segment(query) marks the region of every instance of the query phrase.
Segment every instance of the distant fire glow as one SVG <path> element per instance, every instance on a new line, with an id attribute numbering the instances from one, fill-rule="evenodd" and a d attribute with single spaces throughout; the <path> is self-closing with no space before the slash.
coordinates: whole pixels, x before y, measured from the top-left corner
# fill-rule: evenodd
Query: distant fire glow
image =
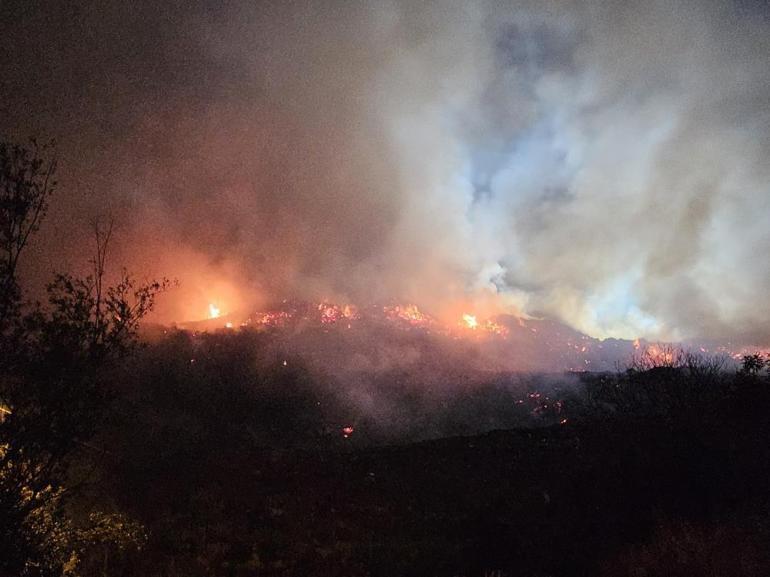
<path id="1" fill-rule="evenodd" d="M 180 325 L 195 330 L 259 331 L 279 335 L 329 335 L 343 331 L 359 335 L 361 339 L 371 338 L 372 333 L 385 328 L 428 336 L 437 340 L 466 341 L 482 348 L 480 360 L 487 370 L 500 368 L 526 370 L 554 367 L 572 372 L 603 370 L 632 361 L 643 366 L 676 366 L 684 350 L 670 343 L 649 342 L 641 338 L 634 341 L 598 341 L 558 323 L 501 314 L 491 316 L 467 307 L 464 312 L 458 307 L 442 316 L 433 316 L 413 303 L 356 305 L 352 303 L 335 303 L 329 300 L 311 301 L 285 299 L 242 315 L 222 310 L 214 303 L 210 303 L 208 322 L 199 325 L 196 321 Z M 740 361 L 743 354 L 763 351 L 754 347 L 699 346 L 699 354 L 728 357 L 732 361 Z M 286 367 L 288 363 L 284 360 L 281 364 Z M 231 304 L 236 300 L 228 299 Z"/>
<path id="2" fill-rule="evenodd" d="M 257 311 L 245 318 L 238 324 L 227 325 L 229 329 L 237 326 L 244 327 L 285 327 L 301 321 L 317 321 L 329 328 L 337 324 L 350 329 L 363 318 L 380 317 L 402 328 L 412 328 L 457 337 L 467 336 L 469 329 L 479 337 L 495 336 L 507 339 L 509 328 L 492 318 L 481 319 L 475 314 L 463 313 L 458 324 L 446 324 L 424 312 L 416 304 L 398 304 L 360 308 L 352 304 L 337 304 L 327 301 L 315 303 L 303 303 L 284 300 L 279 308 Z M 215 304 L 209 304 L 209 319 L 215 319 L 222 316 L 221 310 Z"/>

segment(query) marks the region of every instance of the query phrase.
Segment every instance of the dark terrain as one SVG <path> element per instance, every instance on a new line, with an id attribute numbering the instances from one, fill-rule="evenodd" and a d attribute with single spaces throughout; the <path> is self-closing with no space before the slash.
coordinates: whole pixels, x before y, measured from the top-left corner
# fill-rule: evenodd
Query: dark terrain
<path id="1" fill-rule="evenodd" d="M 99 442 L 111 450 L 104 458 L 101 487 L 148 532 L 141 551 L 121 553 L 109 563 L 125 575 L 422 575 L 768 575 L 770 450 L 766 441 L 770 432 L 768 378 L 761 373 L 698 373 L 694 368 L 662 367 L 619 374 L 587 374 L 563 396 L 562 412 L 518 428 L 411 443 L 415 430 L 403 428 L 388 447 L 365 438 L 366 423 L 348 439 L 324 424 L 351 409 L 341 405 L 320 411 L 317 402 L 334 406 L 335 398 L 300 368 L 281 378 L 272 375 L 251 388 L 253 364 L 222 356 L 209 358 L 221 380 L 215 384 L 206 376 L 198 383 L 164 363 L 149 370 L 164 372 L 165 380 L 141 377 L 144 386 L 124 392 L 114 420 Z M 490 403 L 468 407 L 480 422 L 505 408 L 505 397 L 495 386 L 476 393 Z M 399 403 L 416 414 L 443 411 L 428 398 L 415 399 L 415 390 L 400 390 Z M 209 345 L 227 343 L 212 335 Z"/>

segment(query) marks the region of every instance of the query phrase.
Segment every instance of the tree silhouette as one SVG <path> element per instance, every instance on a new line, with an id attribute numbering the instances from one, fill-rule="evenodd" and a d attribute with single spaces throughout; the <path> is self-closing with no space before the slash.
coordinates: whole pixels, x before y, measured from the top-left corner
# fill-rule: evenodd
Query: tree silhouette
<path id="1" fill-rule="evenodd" d="M 765 367 L 768 366 L 768 362 L 759 354 L 755 353 L 755 354 L 744 355 L 742 359 L 742 365 L 740 371 L 741 375 L 753 377 L 758 376 Z"/>
<path id="2" fill-rule="evenodd" d="M 55 174 L 57 162 L 52 152 L 53 142 L 42 146 L 32 139 L 30 146 L 26 147 L 0 140 L 0 330 L 5 330 L 11 317 L 18 309 L 20 294 L 16 273 L 20 257 L 30 238 L 38 229 L 48 207 L 48 199 L 56 188 Z"/>
<path id="3" fill-rule="evenodd" d="M 47 304 L 22 307 L 22 295 L 17 276 L 17 265 L 31 235 L 37 231 L 47 209 L 48 198 L 54 189 L 55 160 L 44 160 L 43 151 L 48 150 L 33 143 L 32 149 L 0 142 L 0 352 L 0 508 L 0 575 L 60 575 L 66 571 L 73 573 L 89 547 L 136 540 L 142 531 L 116 513 L 89 510 L 77 520 L 69 513 L 73 494 L 72 463 L 94 434 L 107 413 L 110 397 L 110 373 L 137 344 L 139 323 L 153 308 L 157 295 L 168 287 L 168 280 L 139 283 L 124 270 L 113 285 L 106 282 L 106 254 L 113 231 L 111 220 L 106 227 L 94 223 L 95 250 L 91 273 L 83 278 L 60 272 L 47 287 Z"/>

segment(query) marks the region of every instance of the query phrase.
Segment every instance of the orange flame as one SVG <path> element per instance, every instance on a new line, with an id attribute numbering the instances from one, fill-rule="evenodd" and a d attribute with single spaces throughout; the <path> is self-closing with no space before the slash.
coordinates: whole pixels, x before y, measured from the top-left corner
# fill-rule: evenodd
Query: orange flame
<path id="1" fill-rule="evenodd" d="M 383 311 L 388 319 L 405 321 L 412 325 L 424 325 L 428 324 L 430 320 L 416 305 L 411 304 L 404 306 L 388 306 L 383 308 Z"/>

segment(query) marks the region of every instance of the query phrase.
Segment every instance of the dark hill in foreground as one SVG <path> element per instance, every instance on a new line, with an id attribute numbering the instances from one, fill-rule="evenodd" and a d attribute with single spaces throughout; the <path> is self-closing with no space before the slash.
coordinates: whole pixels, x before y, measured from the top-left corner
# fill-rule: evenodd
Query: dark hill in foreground
<path id="1" fill-rule="evenodd" d="M 192 438 L 169 437 L 152 447 L 135 437 L 113 467 L 113 494 L 122 495 L 122 505 L 145 524 L 150 538 L 145 550 L 130 560 L 131 574 L 153 575 L 324 576 L 483 576 L 694 575 L 757 576 L 769 574 L 770 451 L 766 441 L 770 432 L 767 380 L 728 381 L 721 384 L 718 402 L 678 413 L 635 415 L 629 412 L 599 419 L 586 415 L 562 426 L 502 431 L 399 446 L 346 450 L 344 445 L 324 450 L 262 449 L 221 433 L 213 423 Z"/>

